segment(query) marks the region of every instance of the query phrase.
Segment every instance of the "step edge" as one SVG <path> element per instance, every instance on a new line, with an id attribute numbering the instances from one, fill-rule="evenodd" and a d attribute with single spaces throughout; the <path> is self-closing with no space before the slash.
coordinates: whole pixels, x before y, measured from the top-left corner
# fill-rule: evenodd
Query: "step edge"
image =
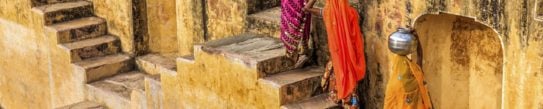
<path id="1" fill-rule="evenodd" d="M 73 1 L 60 3 L 48 4 L 36 7 L 32 7 L 38 11 L 42 11 L 40 12 L 43 13 L 43 14 L 52 12 L 65 10 L 68 9 L 80 8 L 88 6 L 92 6 L 92 3 L 88 1 L 84 0 L 79 0 L 81 1 Z M 47 10 L 48 7 L 53 7 L 61 5 L 65 5 L 68 4 L 73 4 L 71 5 L 67 5 L 70 7 L 60 8 L 59 8 L 55 10 Z M 72 5 L 74 4 L 79 4 L 77 5 Z"/>
<path id="2" fill-rule="evenodd" d="M 312 66 L 307 68 L 301 69 L 296 69 L 278 73 L 276 74 L 261 78 L 258 79 L 260 83 L 261 82 L 267 84 L 273 85 L 276 88 L 281 88 L 297 82 L 304 81 L 318 77 L 322 76 L 324 73 L 320 73 L 321 70 L 324 72 L 324 70 L 322 67 Z M 296 78 L 298 79 L 290 82 L 283 83 L 279 83 L 275 81 L 270 79 L 276 76 L 280 76 L 285 75 L 292 74 L 295 73 L 303 73 L 306 75 L 302 78 Z M 302 72 L 297 72 L 297 70 L 303 70 L 305 69 L 309 69 L 309 70 Z"/>
<path id="3" fill-rule="evenodd" d="M 57 23 L 50 25 L 46 25 L 45 28 L 50 31 L 59 32 L 68 31 L 66 30 L 78 29 L 89 26 L 96 25 L 106 25 L 107 27 L 107 21 L 104 19 L 99 17 L 93 16 L 89 16 L 91 17 L 87 17 L 79 18 L 74 20 L 62 22 L 61 23 Z M 78 24 L 80 25 L 74 26 L 74 28 L 62 28 L 57 26 L 59 26 L 71 24 L 71 23 L 75 23 Z M 79 22 L 88 22 L 86 23 L 81 23 L 79 24 Z"/>
<path id="4" fill-rule="evenodd" d="M 147 74 L 152 75 L 163 74 L 161 73 L 173 74 L 177 72 L 176 67 L 177 67 L 177 58 L 175 58 L 176 60 L 174 60 L 174 68 L 168 68 L 162 64 L 156 63 L 147 59 L 143 59 L 147 56 L 152 55 L 156 55 L 160 56 L 160 60 L 167 61 L 168 59 L 163 56 L 162 56 L 159 54 L 147 54 L 147 55 L 136 57 L 136 64 L 139 69 L 143 71 Z M 159 72 L 151 72 L 149 71 L 154 71 L 153 69 L 157 70 Z"/>
<path id="5" fill-rule="evenodd" d="M 105 65 L 119 63 L 129 61 L 131 60 L 130 56 L 123 54 L 112 54 L 114 55 L 110 55 L 99 57 L 97 57 L 80 61 L 73 63 L 72 64 L 79 68 L 88 69 L 97 67 Z M 95 64 L 81 65 L 81 63 L 84 63 L 89 61 L 91 61 L 102 62 L 98 64 Z M 109 63 L 104 63 L 101 61 L 112 58 L 116 60 L 114 61 L 113 61 Z"/>
<path id="6" fill-rule="evenodd" d="M 323 100 L 323 99 L 327 101 L 325 105 L 324 103 L 324 105 L 329 107 L 322 107 L 320 108 L 324 108 L 326 109 L 335 107 L 340 106 L 332 102 L 327 99 L 328 95 L 326 94 L 321 94 L 319 95 L 314 96 L 295 102 L 286 104 L 282 105 L 281 104 L 281 109 L 293 109 L 288 107 L 296 106 L 295 107 L 294 109 L 303 109 L 301 104 L 302 103 L 304 103 L 316 100 Z"/>
<path id="7" fill-rule="evenodd" d="M 87 90 L 87 91 L 92 90 L 100 91 L 102 93 L 107 93 L 108 95 L 112 95 L 116 97 L 114 98 L 122 98 L 119 100 L 123 100 L 121 101 L 129 104 L 130 104 L 131 99 L 129 95 L 129 98 L 124 97 L 120 95 L 117 93 L 113 92 L 109 90 L 106 90 L 102 88 L 95 86 L 90 83 L 86 83 L 88 84 L 85 84 L 88 89 Z M 92 96 L 96 97 L 98 96 L 94 95 Z"/>
<path id="8" fill-rule="evenodd" d="M 100 36 L 88 39 L 77 41 L 69 43 L 64 43 L 59 45 L 64 49 L 68 51 L 70 51 L 87 47 L 100 45 L 103 44 L 111 43 L 120 40 L 114 36 L 110 35 L 103 35 L 101 36 Z M 104 41 L 95 41 L 97 40 L 106 40 Z M 86 43 L 88 42 L 93 42 L 91 43 Z"/>

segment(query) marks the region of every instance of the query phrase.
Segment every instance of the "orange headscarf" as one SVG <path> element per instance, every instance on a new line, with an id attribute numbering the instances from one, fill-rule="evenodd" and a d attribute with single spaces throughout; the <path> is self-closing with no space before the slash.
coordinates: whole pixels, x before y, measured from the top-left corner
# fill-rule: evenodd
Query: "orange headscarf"
<path id="1" fill-rule="evenodd" d="M 349 5 L 348 0 L 326 0 L 326 5 L 323 10 L 323 16 L 327 31 L 328 35 L 328 42 L 335 74 L 336 80 L 336 87 L 338 98 L 342 99 L 346 97 L 353 92 L 355 88 L 358 81 L 364 78 L 366 64 L 365 66 L 364 48 L 362 36 L 359 25 L 359 17 L 357 11 Z"/>

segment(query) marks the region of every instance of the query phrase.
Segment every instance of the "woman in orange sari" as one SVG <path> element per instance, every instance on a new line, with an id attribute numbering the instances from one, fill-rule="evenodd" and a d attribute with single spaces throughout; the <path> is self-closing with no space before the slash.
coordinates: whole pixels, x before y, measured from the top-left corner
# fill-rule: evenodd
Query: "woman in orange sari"
<path id="1" fill-rule="evenodd" d="M 326 0 L 325 7 L 321 10 L 313 7 L 315 0 L 310 0 L 304 9 L 306 11 L 310 12 L 315 15 L 322 15 L 326 26 L 328 42 L 335 79 L 335 89 L 337 93 L 337 98 L 342 99 L 346 102 L 358 102 L 357 100 L 349 99 L 353 94 L 358 82 L 364 78 L 366 67 L 365 62 L 363 38 L 360 29 L 358 12 L 352 7 L 350 5 L 348 0 Z"/>

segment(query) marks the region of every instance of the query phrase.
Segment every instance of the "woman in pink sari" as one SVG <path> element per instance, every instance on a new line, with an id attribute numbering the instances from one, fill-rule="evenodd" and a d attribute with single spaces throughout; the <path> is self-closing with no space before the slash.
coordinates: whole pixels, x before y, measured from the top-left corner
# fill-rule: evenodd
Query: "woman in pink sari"
<path id="1" fill-rule="evenodd" d="M 282 0 L 281 3 L 282 10 L 281 17 L 281 37 L 280 37 L 286 48 L 287 55 L 296 62 L 294 67 L 297 68 L 301 67 L 308 59 L 309 49 L 310 30 L 311 16 L 310 14 L 302 11 L 302 8 L 306 5 L 306 0 Z"/>

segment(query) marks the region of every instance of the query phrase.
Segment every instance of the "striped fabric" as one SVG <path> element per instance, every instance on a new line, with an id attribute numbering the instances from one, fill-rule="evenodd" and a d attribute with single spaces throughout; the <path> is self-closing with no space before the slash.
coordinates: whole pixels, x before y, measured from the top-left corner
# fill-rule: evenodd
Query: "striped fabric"
<path id="1" fill-rule="evenodd" d="M 282 0 L 281 7 L 282 5 L 281 22 L 281 39 L 285 46 L 287 50 L 287 53 L 291 54 L 301 49 L 306 49 L 309 38 L 311 18 L 311 14 L 302 12 L 302 9 L 305 5 L 305 0 Z"/>

